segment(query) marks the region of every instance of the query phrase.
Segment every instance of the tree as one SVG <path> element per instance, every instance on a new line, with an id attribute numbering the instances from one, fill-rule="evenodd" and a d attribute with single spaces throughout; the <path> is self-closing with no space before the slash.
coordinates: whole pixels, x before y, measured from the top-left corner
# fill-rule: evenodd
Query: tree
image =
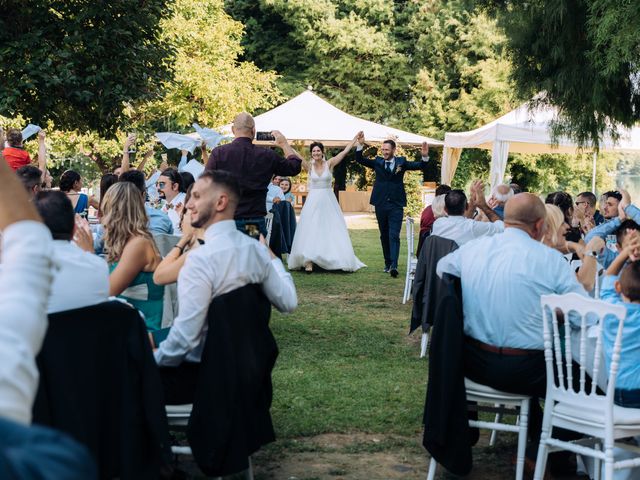
<path id="1" fill-rule="evenodd" d="M 530 98 L 538 94 L 537 102 L 555 105 L 559 108 L 560 116 L 554 123 L 554 135 L 570 135 L 583 145 L 598 144 L 606 134 L 616 137 L 618 126 L 630 127 L 640 119 L 640 90 L 638 86 L 638 66 L 640 59 L 640 3 L 631 1 L 604 0 L 477 0 L 496 17 L 507 35 L 513 70 L 512 76 L 521 98 Z"/>
<path id="2" fill-rule="evenodd" d="M 228 122 L 240 111 L 252 111 L 272 107 L 282 97 L 275 83 L 276 75 L 269 71 L 262 71 L 251 62 L 237 60 L 243 51 L 241 45 L 243 25 L 230 17 L 224 10 L 223 0 L 174 0 L 173 14 L 161 23 L 162 34 L 160 40 L 173 46 L 176 54 L 172 69 L 172 78 L 165 83 L 163 96 L 130 112 L 133 125 L 156 125 L 158 129 L 171 130 L 189 128 L 194 121 L 209 127 L 216 127 Z"/>
<path id="3" fill-rule="evenodd" d="M 2 89 L 0 96 L 0 114 L 13 117 L 20 113 L 29 120 L 35 119 L 41 123 L 52 119 L 59 128 L 92 130 L 107 134 L 114 132 L 122 120 L 123 102 L 137 102 L 154 98 L 170 73 L 168 59 L 172 51 L 167 43 L 159 41 L 160 22 L 171 13 L 171 2 L 167 0 L 113 0 L 106 2 L 56 0 L 49 2 L 19 2 L 10 0 L 3 3 L 0 20 L 0 82 Z"/>

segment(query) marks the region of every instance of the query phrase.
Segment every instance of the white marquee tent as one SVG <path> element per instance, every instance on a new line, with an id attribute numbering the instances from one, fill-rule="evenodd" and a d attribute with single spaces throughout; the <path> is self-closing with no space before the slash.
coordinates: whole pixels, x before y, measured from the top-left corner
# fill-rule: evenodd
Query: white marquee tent
<path id="1" fill-rule="evenodd" d="M 508 153 L 565 153 L 574 154 L 578 153 L 578 145 L 570 138 L 560 138 L 554 145 L 550 130 L 550 123 L 557 115 L 557 109 L 548 107 L 530 109 L 527 103 L 495 120 L 475 130 L 457 133 L 446 133 L 445 137 L 441 176 L 441 183 L 449 184 L 453 178 L 463 148 L 480 148 L 492 151 L 490 174 L 491 187 L 504 182 Z M 615 143 L 609 139 L 600 144 L 600 151 L 640 152 L 640 127 L 629 130 L 622 130 L 619 141 Z M 593 152 L 593 166 L 592 189 L 595 192 L 595 171 L 597 155 Z"/>
<path id="2" fill-rule="evenodd" d="M 261 132 L 267 132 L 273 130 L 280 130 L 289 141 L 309 144 L 314 141 L 319 141 L 330 147 L 345 146 L 350 142 L 358 131 L 364 131 L 367 142 L 381 142 L 387 139 L 393 139 L 396 143 L 407 146 L 417 146 L 426 141 L 431 146 L 442 146 L 444 142 L 434 139 L 418 135 L 369 121 L 347 114 L 308 90 L 269 111 L 255 117 L 256 131 Z M 231 123 L 218 129 L 225 135 L 231 135 Z"/>

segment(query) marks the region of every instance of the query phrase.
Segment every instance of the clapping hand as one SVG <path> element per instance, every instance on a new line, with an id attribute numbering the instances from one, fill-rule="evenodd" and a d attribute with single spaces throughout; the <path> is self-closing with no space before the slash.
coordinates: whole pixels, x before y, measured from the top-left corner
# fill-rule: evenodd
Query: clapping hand
<path id="1" fill-rule="evenodd" d="M 83 218 L 76 214 L 75 219 L 75 226 L 73 239 L 77 246 L 81 248 L 81 249 L 90 253 L 95 253 L 93 242 L 93 236 L 89 224 L 86 219 Z"/>
<path id="2" fill-rule="evenodd" d="M 640 256 L 640 232 L 636 230 L 631 230 L 627 229 L 627 237 L 625 240 L 625 246 L 624 250 L 627 254 L 630 261 L 636 261 Z"/>
<path id="3" fill-rule="evenodd" d="M 484 186 L 482 180 L 475 180 L 471 186 L 471 196 L 475 205 L 480 206 L 488 206 L 484 195 Z"/>

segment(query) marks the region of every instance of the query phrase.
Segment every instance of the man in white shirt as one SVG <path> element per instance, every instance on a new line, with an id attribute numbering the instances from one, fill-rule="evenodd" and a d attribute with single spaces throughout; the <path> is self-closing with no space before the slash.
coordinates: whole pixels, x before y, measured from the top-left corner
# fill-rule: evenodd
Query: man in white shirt
<path id="1" fill-rule="evenodd" d="M 54 313 L 93 305 L 107 301 L 109 296 L 109 270 L 106 261 L 93 253 L 93 241 L 90 232 L 76 224 L 75 214 L 71 202 L 63 192 L 57 191 L 44 191 L 38 193 L 35 198 L 35 205 L 45 224 L 49 229 L 53 238 L 53 253 L 52 257 L 56 265 L 47 309 L 47 313 Z M 84 250 L 79 245 L 84 246 Z"/>
<path id="2" fill-rule="evenodd" d="M 176 169 L 168 168 L 162 172 L 156 184 L 160 198 L 164 200 L 162 207 L 162 211 L 167 214 L 172 223 L 174 235 L 183 235 L 180 226 L 180 213 L 185 206 L 184 201 L 186 195 L 183 191 L 182 177 Z"/>
<path id="3" fill-rule="evenodd" d="M 292 277 L 285 270 L 281 262 L 261 243 L 237 230 L 234 220 L 234 214 L 240 198 L 240 190 L 237 179 L 227 171 L 204 171 L 193 186 L 190 199 L 186 207 L 190 210 L 192 226 L 205 229 L 205 244 L 189 253 L 178 279 L 179 313 L 165 340 L 160 343 L 154 354 L 162 375 L 166 404 L 192 403 L 200 360 L 207 330 L 207 315 L 210 304 L 214 298 L 249 284 L 259 284 L 267 298 L 280 312 L 291 312 L 297 307 L 297 296 Z"/>
<path id="4" fill-rule="evenodd" d="M 493 210 L 487 204 L 483 192 L 483 184 L 477 180 L 471 187 L 472 203 L 468 205 L 465 193 L 461 190 L 452 190 L 445 195 L 445 210 L 448 216 L 439 218 L 434 222 L 432 230 L 433 235 L 453 240 L 460 246 L 471 240 L 487 235 L 493 235 L 504 231 L 504 224 Z M 465 213 L 469 211 L 469 207 L 472 209 L 479 208 L 491 222 L 483 222 L 464 217 Z"/>
<path id="5" fill-rule="evenodd" d="M 52 242 L 48 229 L 42 224 L 34 206 L 29 200 L 25 189 L 0 153 L 0 229 L 3 233 L 2 238 L 3 254 L 0 277 L 0 416 L 25 425 L 30 424 L 32 407 L 38 384 L 38 371 L 34 358 L 40 349 L 47 327 L 46 308 L 52 276 L 51 272 Z M 0 144 L 4 142 L 3 133 L 0 128 Z"/>

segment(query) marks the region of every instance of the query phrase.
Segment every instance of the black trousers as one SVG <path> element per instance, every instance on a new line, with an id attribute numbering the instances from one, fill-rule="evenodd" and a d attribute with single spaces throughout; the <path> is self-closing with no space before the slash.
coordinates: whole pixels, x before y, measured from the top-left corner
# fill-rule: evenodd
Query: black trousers
<path id="1" fill-rule="evenodd" d="M 200 368 L 200 363 L 190 362 L 186 361 L 175 367 L 169 367 L 163 366 L 159 368 L 163 388 L 164 398 L 165 405 L 175 405 L 192 404 L 194 400 L 196 387 Z"/>
<path id="2" fill-rule="evenodd" d="M 546 366 L 544 356 L 544 351 L 529 355 L 506 355 L 487 351 L 482 349 L 477 345 L 467 341 L 464 346 L 464 363 L 465 375 L 471 380 L 505 392 L 527 395 L 531 396 L 529 419 L 528 437 L 531 448 L 527 448 L 527 456 L 534 460 L 540 438 L 543 418 L 543 414 L 539 400 L 546 397 Z M 560 474 L 575 473 L 575 468 L 568 460 L 572 453 L 564 451 L 554 453 L 549 456 L 549 466 L 552 472 Z M 554 427 L 553 436 L 559 439 L 568 441 L 582 438 L 579 433 Z M 579 387 L 579 366 L 574 362 L 572 366 L 574 383 L 573 387 L 577 391 Z M 591 379 L 586 377 L 586 388 L 591 389 Z"/>
<path id="3" fill-rule="evenodd" d="M 538 444 L 542 426 L 542 410 L 539 403 L 540 398 L 544 399 L 546 394 L 546 369 L 543 351 L 530 355 L 513 356 L 485 351 L 475 344 L 467 341 L 464 347 L 464 370 L 467 377 L 476 382 L 505 392 L 526 395 L 533 397 L 530 407 L 528 436 L 530 441 Z"/>

